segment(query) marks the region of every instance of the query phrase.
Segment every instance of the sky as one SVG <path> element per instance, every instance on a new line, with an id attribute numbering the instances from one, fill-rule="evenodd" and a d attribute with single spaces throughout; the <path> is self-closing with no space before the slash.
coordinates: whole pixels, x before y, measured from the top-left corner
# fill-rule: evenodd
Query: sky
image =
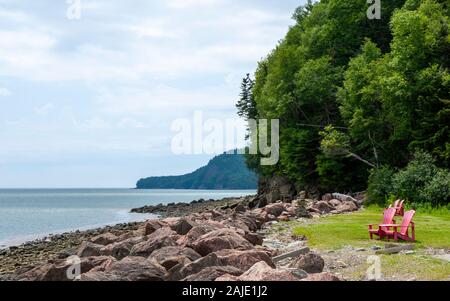
<path id="1" fill-rule="evenodd" d="M 182 118 L 193 120 L 195 112 L 202 112 L 204 119 L 217 118 L 224 120 L 236 117 L 235 104 L 239 96 L 241 79 L 248 73 L 253 73 L 259 60 L 267 55 L 283 37 L 292 23 L 291 15 L 304 0 L 80 0 L 81 10 L 77 10 L 77 0 L 0 0 L 0 187 L 8 188 L 65 187 L 133 187 L 138 179 L 146 176 L 177 175 L 192 171 L 204 164 L 211 158 L 212 154 L 178 155 L 173 153 L 171 145 L 175 133 L 172 127 L 174 120 Z"/>

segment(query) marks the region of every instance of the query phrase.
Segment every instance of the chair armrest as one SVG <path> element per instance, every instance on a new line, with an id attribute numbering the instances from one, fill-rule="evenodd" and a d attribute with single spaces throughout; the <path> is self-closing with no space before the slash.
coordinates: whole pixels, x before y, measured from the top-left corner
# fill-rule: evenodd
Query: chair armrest
<path id="1" fill-rule="evenodd" d="M 381 224 L 378 226 L 385 227 L 398 227 L 396 228 L 401 227 L 401 225 L 395 224 Z"/>

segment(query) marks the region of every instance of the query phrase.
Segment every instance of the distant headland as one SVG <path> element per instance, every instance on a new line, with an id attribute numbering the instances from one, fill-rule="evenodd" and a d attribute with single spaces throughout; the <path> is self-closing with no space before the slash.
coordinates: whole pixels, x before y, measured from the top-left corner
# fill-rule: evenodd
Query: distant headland
<path id="1" fill-rule="evenodd" d="M 225 153 L 215 157 L 206 165 L 191 173 L 177 176 L 152 177 L 141 179 L 136 184 L 136 189 L 225 189 L 235 190 L 242 189 L 256 189 L 258 180 L 257 175 L 246 167 L 244 155 L 239 154 L 229 154 Z"/>

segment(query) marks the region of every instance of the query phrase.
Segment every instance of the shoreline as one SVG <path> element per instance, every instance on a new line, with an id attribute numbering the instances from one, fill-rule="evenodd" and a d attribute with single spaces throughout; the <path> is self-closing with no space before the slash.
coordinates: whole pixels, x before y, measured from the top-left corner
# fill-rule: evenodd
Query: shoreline
<path id="1" fill-rule="evenodd" d="M 217 200 L 195 200 L 189 203 L 171 203 L 166 205 L 146 206 L 141 208 L 154 208 L 157 207 L 159 211 L 151 210 L 154 212 L 137 212 L 140 208 L 129 209 L 131 213 L 150 214 L 152 218 L 137 222 L 121 223 L 110 225 L 101 226 L 89 229 L 76 229 L 62 233 L 47 234 L 37 239 L 32 239 L 18 245 L 8 246 L 5 248 L 0 248 L 0 281 L 4 280 L 8 280 L 8 276 L 15 274 L 17 270 L 24 269 L 41 264 L 49 260 L 65 258 L 76 254 L 76 251 L 83 241 L 86 241 L 95 236 L 109 232 L 119 236 L 130 231 L 135 231 L 149 220 L 157 219 L 166 217 L 185 216 L 210 209 L 221 208 L 231 208 L 241 202 L 255 196 L 247 196 L 233 198 L 229 197 Z"/>
<path id="2" fill-rule="evenodd" d="M 118 225 L 140 223 L 150 220 L 160 218 L 160 216 L 153 214 L 148 213 L 146 214 L 142 214 L 142 218 L 125 221 L 110 222 L 79 227 L 74 228 L 57 230 L 51 233 L 47 233 L 24 235 L 15 237 L 11 239 L 7 239 L 0 241 L 0 251 L 13 247 L 19 247 L 23 245 L 37 243 L 50 239 L 58 236 L 65 235 L 76 232 L 82 232 L 93 231 L 108 227 L 114 227 Z"/>

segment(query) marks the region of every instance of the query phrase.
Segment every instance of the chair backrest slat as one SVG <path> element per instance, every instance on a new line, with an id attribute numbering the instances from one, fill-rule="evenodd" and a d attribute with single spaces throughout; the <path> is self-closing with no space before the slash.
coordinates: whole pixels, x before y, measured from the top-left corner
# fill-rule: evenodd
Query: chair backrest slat
<path id="1" fill-rule="evenodd" d="M 403 220 L 401 226 L 400 233 L 403 235 L 405 235 L 407 232 L 411 222 L 415 214 L 415 212 L 414 210 L 410 210 L 404 214 Z"/>
<path id="2" fill-rule="evenodd" d="M 395 215 L 396 211 L 396 209 L 394 208 L 389 208 L 385 210 L 383 220 L 383 224 L 391 224 Z"/>

